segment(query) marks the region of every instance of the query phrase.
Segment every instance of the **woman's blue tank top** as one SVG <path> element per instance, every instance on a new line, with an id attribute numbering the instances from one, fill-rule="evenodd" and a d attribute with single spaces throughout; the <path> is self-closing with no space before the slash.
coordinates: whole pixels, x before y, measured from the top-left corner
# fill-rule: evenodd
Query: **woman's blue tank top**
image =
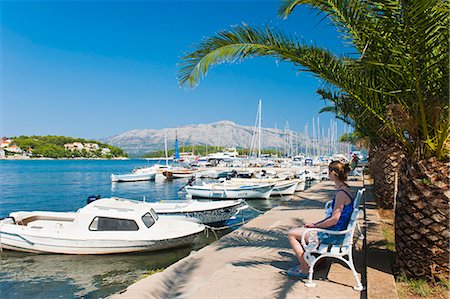
<path id="1" fill-rule="evenodd" d="M 331 206 L 333 210 L 334 209 L 336 197 L 339 191 L 343 191 L 351 200 L 350 204 L 345 205 L 342 211 L 339 219 L 337 223 L 333 226 L 328 229 L 338 231 L 344 230 L 346 229 L 350 220 L 352 212 L 353 212 L 353 198 L 347 191 L 340 189 L 338 189 L 332 200 Z"/>

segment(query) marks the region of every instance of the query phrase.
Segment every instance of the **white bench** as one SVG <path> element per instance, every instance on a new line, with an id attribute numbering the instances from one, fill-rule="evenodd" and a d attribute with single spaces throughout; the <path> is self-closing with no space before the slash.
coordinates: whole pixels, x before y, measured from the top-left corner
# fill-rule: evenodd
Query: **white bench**
<path id="1" fill-rule="evenodd" d="M 352 272 L 357 284 L 354 288 L 355 290 L 362 291 L 364 288 L 355 269 L 353 261 L 352 249 L 354 233 L 357 229 L 360 239 L 364 238 L 361 232 L 358 221 L 359 216 L 362 212 L 359 208 L 360 202 L 365 189 L 363 188 L 358 191 L 353 203 L 353 211 L 348 225 L 345 231 L 334 231 L 316 228 L 311 228 L 304 231 L 301 239 L 301 243 L 305 251 L 304 256 L 305 260 L 309 266 L 309 274 L 308 281 L 304 284 L 308 287 L 315 287 L 316 285 L 312 280 L 314 271 L 314 267 L 318 260 L 322 258 L 336 258 L 344 262 L 348 265 Z M 342 236 L 343 240 L 337 244 L 321 243 L 322 239 L 316 234 L 319 232 L 325 233 L 331 236 Z M 331 203 L 329 201 L 326 205 L 326 207 Z"/>

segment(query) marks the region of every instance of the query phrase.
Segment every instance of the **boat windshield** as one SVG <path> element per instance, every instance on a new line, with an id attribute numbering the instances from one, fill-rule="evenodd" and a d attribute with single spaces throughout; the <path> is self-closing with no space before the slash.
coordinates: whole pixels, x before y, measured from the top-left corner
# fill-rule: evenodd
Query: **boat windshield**
<path id="1" fill-rule="evenodd" d="M 142 216 L 142 220 L 147 227 L 148 228 L 150 228 L 155 222 L 155 220 L 153 216 L 148 212 Z"/>

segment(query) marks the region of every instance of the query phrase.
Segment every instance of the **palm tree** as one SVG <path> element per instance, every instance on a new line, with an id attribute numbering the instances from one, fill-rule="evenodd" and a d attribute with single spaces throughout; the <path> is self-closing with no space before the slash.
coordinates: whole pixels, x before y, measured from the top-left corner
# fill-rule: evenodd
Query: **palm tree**
<path id="1" fill-rule="evenodd" d="M 395 190 L 396 186 L 395 184 L 396 176 L 404 164 L 405 156 L 402 148 L 395 139 L 380 138 L 384 128 L 374 119 L 367 115 L 361 118 L 360 113 L 361 109 L 356 101 L 343 94 L 333 92 L 329 90 L 320 89 L 316 92 L 321 96 L 323 100 L 332 102 L 333 106 L 327 106 L 321 109 L 318 113 L 329 112 L 335 113 L 336 117 L 354 128 L 353 136 L 350 136 L 351 140 L 363 140 L 366 146 L 369 150 L 369 168 L 371 176 L 374 180 L 374 189 L 375 197 L 378 207 L 384 209 L 392 209 L 394 205 Z"/>
<path id="2" fill-rule="evenodd" d="M 442 176 L 448 168 L 442 161 L 449 157 L 445 147 L 449 140 L 448 73 L 448 44 L 449 0 L 284 0 L 279 9 L 280 16 L 288 17 L 297 5 L 307 5 L 325 13 L 335 26 L 342 32 L 343 38 L 352 43 L 359 55 L 339 56 L 325 49 L 303 43 L 292 37 L 269 27 L 253 28 L 246 25 L 236 26 L 205 39 L 196 46 L 196 50 L 183 57 L 178 77 L 180 84 L 188 84 L 192 87 L 206 74 L 210 66 L 225 62 L 233 62 L 256 56 L 273 56 L 279 60 L 291 62 L 301 70 L 308 72 L 322 79 L 326 85 L 342 95 L 343 101 L 335 103 L 339 107 L 350 104 L 357 108 L 358 114 L 348 115 L 360 128 L 365 128 L 364 121 L 370 121 L 376 126 L 365 131 L 369 138 L 377 140 L 383 151 L 391 150 L 390 142 L 394 142 L 400 155 L 405 155 L 406 162 L 400 172 L 400 190 L 396 208 L 396 243 L 400 270 L 411 276 L 448 278 L 448 244 L 449 228 L 448 198 L 443 194 L 448 186 Z"/>

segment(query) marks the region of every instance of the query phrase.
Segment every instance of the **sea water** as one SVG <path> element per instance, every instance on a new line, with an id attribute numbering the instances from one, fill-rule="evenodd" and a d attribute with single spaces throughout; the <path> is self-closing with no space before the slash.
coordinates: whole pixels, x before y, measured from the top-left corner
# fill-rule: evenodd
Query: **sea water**
<path id="1" fill-rule="evenodd" d="M 165 180 L 163 176 L 157 176 L 156 181 L 111 184 L 110 177 L 111 173 L 118 174 L 129 173 L 136 167 L 150 166 L 158 162 L 135 159 L 128 160 L 34 160 L 0 161 L 0 218 L 6 217 L 12 211 L 75 211 L 85 205 L 88 196 L 96 194 L 106 197 L 115 196 L 133 199 L 150 201 L 186 199 L 184 192 L 179 190 L 187 184 L 187 179 Z M 186 256 L 192 251 L 200 248 L 216 240 L 214 234 L 203 235 L 193 246 L 163 251 L 132 254 L 100 255 L 76 255 L 32 254 L 8 251 L 0 252 L 0 298 L 95 298 L 104 297 L 124 289 L 150 271 L 164 268 Z M 284 199 L 272 199 L 270 200 L 253 200 L 249 203 L 258 210 L 267 211 Z M 236 222 L 252 218 L 259 214 L 250 209 L 237 217 Z M 219 232 L 219 237 L 231 231 L 229 229 Z"/>

